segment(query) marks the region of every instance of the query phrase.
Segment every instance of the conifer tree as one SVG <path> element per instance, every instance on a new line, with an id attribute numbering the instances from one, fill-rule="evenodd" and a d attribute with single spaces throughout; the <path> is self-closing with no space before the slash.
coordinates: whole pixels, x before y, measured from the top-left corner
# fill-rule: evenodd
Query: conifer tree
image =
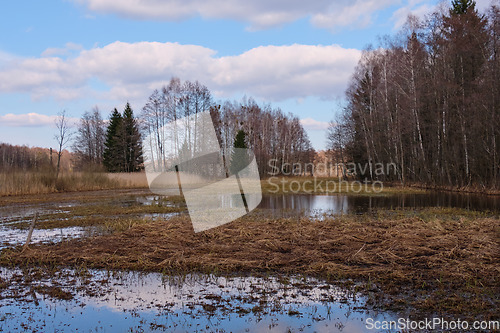
<path id="1" fill-rule="evenodd" d="M 141 139 L 136 120 L 133 115 L 133 111 L 129 103 L 127 103 L 124 110 L 121 124 L 118 130 L 117 137 L 118 146 L 117 150 L 120 157 L 121 171 L 128 172 L 133 172 L 138 171 L 141 169 L 143 161 Z"/>
<path id="2" fill-rule="evenodd" d="M 119 161 L 118 160 L 119 155 L 117 151 L 117 134 L 122 122 L 122 116 L 115 107 L 110 117 L 110 119 L 106 134 L 105 148 L 103 156 L 103 163 L 107 170 L 111 172 L 117 172 L 121 170 Z"/>
<path id="3" fill-rule="evenodd" d="M 249 163 L 248 159 L 248 155 L 246 151 L 247 146 L 245 140 L 246 135 L 244 131 L 240 129 L 237 133 L 234 143 L 234 148 L 231 157 L 231 165 L 230 170 L 233 175 L 246 168 Z"/>

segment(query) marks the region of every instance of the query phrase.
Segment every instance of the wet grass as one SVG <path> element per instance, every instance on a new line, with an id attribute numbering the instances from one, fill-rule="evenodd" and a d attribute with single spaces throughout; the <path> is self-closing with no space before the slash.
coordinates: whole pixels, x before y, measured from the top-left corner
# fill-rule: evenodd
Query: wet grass
<path id="1" fill-rule="evenodd" d="M 142 223 L 138 221 L 126 221 L 111 234 L 85 239 L 72 240 L 50 245 L 33 245 L 25 252 L 19 247 L 2 250 L 0 257 L 0 264 L 7 266 L 79 267 L 162 272 L 166 274 L 187 274 L 193 272 L 220 274 L 246 273 L 255 275 L 294 274 L 319 277 L 367 295 L 370 306 L 386 309 L 410 311 L 422 315 L 462 316 L 459 318 L 492 319 L 499 317 L 500 271 L 499 247 L 500 221 L 499 216 L 456 209 L 434 209 L 382 211 L 363 215 L 344 215 L 319 221 L 303 217 L 281 218 L 266 218 L 264 214 L 255 212 L 229 224 L 197 234 L 193 233 L 188 216 L 181 216 Z"/>
<path id="2" fill-rule="evenodd" d="M 37 195 L 0 198 L 0 204 L 8 206 L 14 211 L 22 211 L 28 208 L 34 212 L 39 210 L 39 215 L 36 229 L 49 229 L 79 226 L 83 227 L 88 226 L 120 224 L 124 221 L 131 221 L 140 222 L 144 217 L 161 216 L 169 214 L 182 212 L 186 210 L 183 198 L 179 196 L 165 197 L 153 196 L 149 191 L 136 191 L 132 192 L 128 190 L 100 191 L 74 193 L 55 193 L 44 195 Z M 15 222 L 9 225 L 10 228 L 21 229 L 28 229 L 34 214 L 17 217 Z"/>

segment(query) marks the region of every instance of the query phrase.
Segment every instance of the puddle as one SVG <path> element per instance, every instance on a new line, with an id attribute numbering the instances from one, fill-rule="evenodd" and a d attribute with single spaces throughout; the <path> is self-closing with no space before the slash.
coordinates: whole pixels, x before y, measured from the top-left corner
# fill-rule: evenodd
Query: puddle
<path id="1" fill-rule="evenodd" d="M 158 218 L 167 219 L 180 214 L 171 212 L 161 213 L 162 208 L 178 207 L 175 203 L 169 202 L 166 197 L 151 195 L 150 191 L 145 190 L 132 192 L 128 191 L 103 191 L 61 194 L 49 194 L 45 199 L 54 197 L 51 201 L 27 200 L 22 202 L 10 201 L 6 200 L 0 204 L 0 249 L 11 246 L 24 244 L 28 233 L 28 227 L 35 214 L 39 214 L 37 225 L 33 233 L 31 243 L 50 242 L 59 242 L 65 239 L 79 238 L 104 232 L 98 225 L 87 226 L 83 223 L 78 227 L 78 220 L 93 219 L 93 225 L 97 222 L 124 217 L 133 217 L 146 218 L 154 220 Z M 43 225 L 47 222 L 63 222 L 52 228 Z M 71 221 L 70 225 L 65 226 L 63 221 Z M 155 211 L 154 206 L 158 207 L 160 212 Z M 129 212 L 128 208 L 132 209 L 133 213 Z"/>
<path id="2" fill-rule="evenodd" d="M 63 240 L 84 237 L 88 236 L 96 232 L 96 228 L 90 227 L 64 227 L 66 228 L 42 229 L 34 229 L 32 235 L 30 244 L 35 243 L 56 243 Z M 28 230 L 10 229 L 11 228 L 0 227 L 0 249 L 18 245 L 22 245 L 26 242 Z"/>
<path id="3" fill-rule="evenodd" d="M 369 332 L 365 326 L 365 319 L 369 317 L 378 320 L 395 320 L 394 315 L 363 310 L 364 299 L 316 279 L 295 277 L 284 278 L 268 277 L 264 278 L 250 277 L 220 277 L 192 274 L 181 277 L 167 277 L 157 273 L 143 274 L 132 272 L 113 274 L 103 271 L 91 271 L 92 277 L 75 278 L 75 272 L 68 270 L 56 277 L 26 281 L 18 271 L 4 269 L 0 270 L 2 279 L 11 281 L 6 288 L 0 292 L 2 314 L 0 318 L 0 330 L 12 332 L 19 329 L 33 331 L 83 331 L 102 332 L 106 331 L 129 332 L 157 331 L 180 332 L 297 332 L 301 331 L 332 332 Z M 54 298 L 43 291 L 55 286 L 61 290 L 60 295 L 73 295 L 64 300 Z"/>

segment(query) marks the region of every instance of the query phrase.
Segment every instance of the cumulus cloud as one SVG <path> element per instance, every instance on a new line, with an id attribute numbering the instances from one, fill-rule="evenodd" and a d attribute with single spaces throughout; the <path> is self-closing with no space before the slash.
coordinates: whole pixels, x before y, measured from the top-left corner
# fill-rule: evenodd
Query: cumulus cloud
<path id="1" fill-rule="evenodd" d="M 371 22 L 373 14 L 380 10 L 400 2 L 397 0 L 356 0 L 354 1 L 347 1 L 339 6 L 337 2 L 333 2 L 323 11 L 314 14 L 311 18 L 311 23 L 317 27 L 329 29 L 334 29 L 338 27 L 348 26 L 367 27 Z"/>
<path id="2" fill-rule="evenodd" d="M 360 56 L 360 51 L 355 49 L 346 49 L 336 45 L 310 45 L 264 46 L 255 48 L 236 56 L 217 57 L 215 50 L 195 45 L 183 45 L 175 43 L 143 42 L 133 43 L 115 42 L 104 47 L 83 50 L 75 57 L 64 59 L 60 57 L 18 58 L 9 61 L 9 65 L 0 69 L 0 92 L 29 92 L 33 98 L 49 96 L 59 99 L 76 99 L 83 95 L 118 100 L 123 100 L 144 97 L 150 94 L 152 90 L 168 82 L 172 76 L 177 76 L 185 80 L 199 80 L 210 89 L 219 93 L 219 97 L 228 97 L 235 93 L 243 93 L 273 101 L 312 96 L 329 99 L 342 95 L 350 76 Z M 98 80 L 110 89 L 104 92 L 92 89 L 91 80 Z"/>
<path id="3" fill-rule="evenodd" d="M 328 129 L 329 125 L 329 122 L 318 121 L 312 118 L 304 118 L 306 119 L 301 119 L 300 122 L 305 129 L 312 130 L 324 130 Z"/>
<path id="4" fill-rule="evenodd" d="M 314 25 L 324 28 L 335 28 L 335 27 L 362 23 L 363 25 L 370 21 L 371 15 L 376 11 L 384 8 L 392 4 L 397 4 L 399 0 L 340 0 L 333 2 L 329 0 L 311 0 L 307 1 L 299 0 L 255 0 L 251 1 L 243 0 L 226 1 L 222 0 L 124 0 L 120 1 L 108 0 L 73 0 L 95 12 L 116 14 L 128 18 L 150 20 L 150 19 L 172 21 L 180 20 L 195 16 L 213 19 L 228 19 L 246 22 L 250 24 L 250 29 L 263 29 L 288 23 L 308 16 Z"/>

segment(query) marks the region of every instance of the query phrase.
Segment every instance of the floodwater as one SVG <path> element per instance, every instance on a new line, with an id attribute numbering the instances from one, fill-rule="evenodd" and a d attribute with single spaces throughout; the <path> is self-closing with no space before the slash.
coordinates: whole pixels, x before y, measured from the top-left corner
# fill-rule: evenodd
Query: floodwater
<path id="1" fill-rule="evenodd" d="M 11 202 L 8 201 L 0 204 L 0 249 L 11 246 L 20 245 L 26 241 L 29 224 L 38 212 L 38 221 L 32 235 L 31 243 L 55 243 L 65 240 L 90 236 L 104 233 L 98 225 L 68 226 L 52 228 L 43 227 L 44 222 L 85 219 L 90 217 L 100 219 L 136 216 L 153 219 L 160 218 L 168 218 L 181 213 L 168 213 L 149 212 L 130 214 L 127 208 L 148 207 L 152 206 L 165 207 L 176 207 L 177 204 L 170 202 L 159 196 L 152 195 L 148 190 L 118 190 L 116 191 L 102 191 L 60 194 L 49 194 L 48 197 L 54 200 L 45 200 L 40 202 L 36 200 L 19 202 L 15 201 Z M 83 215 L 74 215 L 74 210 L 94 206 L 104 206 L 119 211 L 119 215 L 111 216 L 101 209 L 101 213 L 87 213 Z"/>
<path id="2" fill-rule="evenodd" d="M 427 207 L 449 207 L 492 212 L 496 213 L 500 212 L 500 196 L 492 196 L 447 192 L 429 192 L 425 193 L 385 195 L 347 195 L 343 194 L 327 195 L 292 194 L 274 195 L 264 195 L 257 211 L 263 213 L 278 216 L 306 216 L 315 218 L 320 220 L 326 216 L 332 216 L 351 213 L 360 214 L 379 209 L 415 209 Z M 71 194 L 54 196 L 54 200 L 42 202 L 3 203 L 0 207 L 0 249 L 5 247 L 22 244 L 26 241 L 27 227 L 37 211 L 39 218 L 38 226 L 43 225 L 43 221 L 85 218 L 89 216 L 76 216 L 71 214 L 73 209 L 96 205 L 106 205 L 120 208 L 122 214 L 114 217 L 129 216 L 127 209 L 131 208 L 157 206 L 166 207 L 174 207 L 180 203 L 171 203 L 164 197 L 152 194 L 147 190 L 136 190 L 132 191 L 112 191 L 108 193 L 104 191 L 80 193 L 78 199 L 75 194 Z M 85 237 L 97 234 L 103 231 L 95 226 L 70 226 L 50 229 L 42 228 L 35 229 L 32 238 L 32 243 L 47 242 L 57 242 L 67 239 Z M 139 214 L 145 218 L 166 218 L 187 212 L 167 213 L 156 213 L 148 212 Z M 100 217 L 94 213 L 93 217 Z"/>
<path id="3" fill-rule="evenodd" d="M 317 195 L 299 194 L 265 195 L 259 207 L 260 209 L 269 210 L 279 213 L 293 212 L 293 214 L 301 213 L 308 216 L 317 217 L 325 214 L 329 215 L 333 215 L 353 213 L 357 214 L 364 213 L 379 209 L 415 209 L 433 207 L 441 207 L 460 208 L 469 210 L 488 211 L 495 213 L 500 211 L 500 196 L 493 196 L 447 192 L 439 192 L 435 192 L 408 194 L 384 195 Z"/>
<path id="4" fill-rule="evenodd" d="M 166 331 L 173 332 L 374 332 L 366 328 L 365 321 L 368 317 L 377 320 L 396 320 L 396 314 L 374 312 L 364 309 L 365 300 L 347 291 L 315 279 L 295 276 L 289 277 L 220 277 L 209 275 L 164 276 L 158 273 L 143 274 L 134 272 L 114 273 L 103 271 L 87 271 L 82 277 L 80 272 L 66 270 L 58 273 L 49 280 L 31 280 L 30 275 L 17 270 L 10 270 L 3 268 L 0 272 L 3 281 L 11 281 L 6 288 L 0 291 L 0 332 L 30 331 L 129 332 Z M 54 286 L 64 294 L 64 300 L 56 298 L 56 293 L 44 292 Z"/>
<path id="5" fill-rule="evenodd" d="M 159 273 L 144 274 L 125 272 L 90 271 L 90 277 L 71 270 L 61 274 L 33 278 L 18 270 L 0 268 L 0 331 L 13 332 L 19 331 L 140 332 L 157 331 L 186 332 L 373 332 L 365 327 L 366 318 L 382 321 L 397 319 L 398 315 L 387 312 L 379 313 L 365 309 L 366 299 L 319 280 L 299 277 L 222 277 L 189 274 L 182 277 L 167 277 Z M 320 219 L 325 216 L 352 213 L 364 213 L 379 209 L 416 209 L 426 207 L 455 207 L 465 209 L 498 212 L 500 197 L 442 192 L 432 192 L 423 194 L 409 194 L 366 196 L 338 195 L 265 195 L 256 212 L 310 216 Z M 144 190 L 116 191 L 105 194 L 101 191 L 75 194 L 55 195 L 44 201 L 12 202 L 5 200 L 0 206 L 0 248 L 22 244 L 26 238 L 28 225 L 35 213 L 39 214 L 40 224 L 52 220 L 78 219 L 82 217 L 74 214 L 77 208 L 104 205 L 128 217 L 128 208 L 149 207 L 174 207 L 178 204 Z M 94 226 L 73 226 L 34 230 L 32 242 L 57 242 L 62 240 L 94 235 L 99 229 Z M 153 213 L 149 211 L 138 216 L 152 218 L 168 218 L 172 215 L 185 213 Z M 102 209 L 97 218 L 108 216 Z"/>

